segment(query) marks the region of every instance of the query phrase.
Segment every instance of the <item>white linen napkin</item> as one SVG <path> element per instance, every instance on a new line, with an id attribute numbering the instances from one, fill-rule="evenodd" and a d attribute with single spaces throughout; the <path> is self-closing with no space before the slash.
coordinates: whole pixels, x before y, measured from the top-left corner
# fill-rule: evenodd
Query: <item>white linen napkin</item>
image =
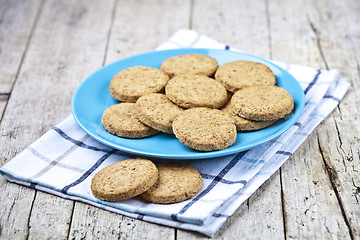
<path id="1" fill-rule="evenodd" d="M 136 198 L 117 202 L 107 202 L 96 199 L 91 195 L 90 184 L 91 180 L 95 173 L 112 163 L 135 156 L 106 146 L 89 137 L 77 124 L 71 115 L 50 130 L 6 164 L 0 169 L 0 173 L 10 181 L 66 198 L 84 202 L 104 209 L 138 219 L 170 226 L 177 228 L 197 231 L 208 236 L 213 236 L 223 224 L 243 202 L 261 186 L 295 151 L 320 122 L 333 111 L 345 94 L 350 85 L 344 78 L 340 77 L 337 70 L 324 70 L 272 61 L 276 64 L 290 72 L 300 83 L 305 93 L 305 108 L 297 122 L 287 131 L 275 139 L 249 150 L 228 156 L 210 159 L 192 160 L 183 162 L 196 168 L 202 176 L 204 185 L 200 193 L 191 199 L 180 203 L 165 205 L 146 203 Z M 193 31 L 185 29 L 179 29 L 168 40 L 159 46 L 157 50 L 188 47 L 201 48 L 211 48 L 235 50 L 227 45 Z M 165 160 L 152 159 L 156 162 Z"/>

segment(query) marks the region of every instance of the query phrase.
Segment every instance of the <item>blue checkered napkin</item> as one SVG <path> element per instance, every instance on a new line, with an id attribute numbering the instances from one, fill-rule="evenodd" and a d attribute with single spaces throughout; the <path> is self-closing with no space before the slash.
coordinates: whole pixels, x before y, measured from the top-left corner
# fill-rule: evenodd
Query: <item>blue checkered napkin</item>
<path id="1" fill-rule="evenodd" d="M 340 78 L 337 70 L 320 70 L 307 67 L 274 62 L 289 71 L 300 83 L 305 93 L 305 109 L 298 121 L 287 131 L 275 139 L 250 150 L 228 156 L 211 159 L 188 161 L 184 162 L 191 165 L 201 173 L 204 185 L 200 193 L 190 200 L 175 204 L 163 205 L 145 203 L 135 198 L 118 202 L 106 202 L 95 199 L 91 194 L 90 182 L 95 173 L 112 163 L 135 156 L 108 147 L 92 139 L 76 123 L 71 115 L 49 131 L 19 154 L 0 169 L 0 173 L 10 181 L 24 185 L 63 197 L 88 203 L 104 209 L 135 218 L 178 228 L 197 231 L 209 236 L 213 236 L 226 220 L 253 193 L 288 159 L 319 123 L 333 111 L 345 94 L 350 85 L 344 78 Z M 226 45 L 193 31 L 184 29 L 178 31 L 157 49 L 162 49 L 190 47 L 228 49 L 235 50 Z"/>

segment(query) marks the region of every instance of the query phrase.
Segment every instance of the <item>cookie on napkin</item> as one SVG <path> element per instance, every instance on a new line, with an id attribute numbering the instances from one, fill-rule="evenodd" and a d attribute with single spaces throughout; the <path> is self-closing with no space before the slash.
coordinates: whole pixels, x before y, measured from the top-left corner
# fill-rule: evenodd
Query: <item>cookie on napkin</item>
<path id="1" fill-rule="evenodd" d="M 149 202 L 156 203 L 165 204 L 181 202 L 191 198 L 197 194 L 202 188 L 203 182 L 200 173 L 194 168 L 188 165 L 177 163 L 162 163 L 157 165 L 159 176 L 157 183 L 150 188 L 151 189 L 138 196 L 142 199 Z"/>
<path id="2" fill-rule="evenodd" d="M 134 159 L 129 159 L 120 161 L 112 164 L 99 171 L 93 178 L 91 182 L 91 189 L 94 196 L 99 199 L 106 201 L 118 201 L 131 198 L 140 194 L 146 191 L 156 183 L 158 179 L 158 171 L 156 166 L 150 160 L 139 158 Z"/>

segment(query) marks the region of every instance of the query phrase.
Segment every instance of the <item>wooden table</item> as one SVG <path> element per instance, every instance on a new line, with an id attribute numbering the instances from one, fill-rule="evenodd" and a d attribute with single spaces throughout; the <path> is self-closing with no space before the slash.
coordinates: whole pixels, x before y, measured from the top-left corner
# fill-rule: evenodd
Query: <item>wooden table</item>
<path id="1" fill-rule="evenodd" d="M 360 239 L 360 151 L 360 129 L 359 125 L 360 97 L 360 0 L 339 1 L 335 0 L 246 0 L 242 1 L 230 0 L 169 0 L 138 0 L 134 1 L 106 0 L 57 1 L 53 0 L 0 0 L 0 137 L 0 166 L 11 160 L 14 156 L 56 124 L 71 114 L 71 101 L 74 91 L 89 74 L 106 64 L 125 57 L 154 49 L 179 28 L 189 28 L 260 57 L 325 69 L 338 68 L 352 84 L 350 90 L 338 107 L 310 136 L 295 153 L 222 227 L 213 239 Z M 111 213 L 86 204 L 65 199 L 8 182 L 0 177 L 0 239 L 183 239 L 208 238 L 199 234 L 145 222 Z"/>

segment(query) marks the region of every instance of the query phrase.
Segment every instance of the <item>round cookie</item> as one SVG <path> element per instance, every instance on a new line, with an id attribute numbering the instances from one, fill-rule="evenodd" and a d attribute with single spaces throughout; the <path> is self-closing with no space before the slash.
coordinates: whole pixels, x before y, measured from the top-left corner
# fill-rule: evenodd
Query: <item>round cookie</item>
<path id="1" fill-rule="evenodd" d="M 236 127 L 232 120 L 228 115 L 217 109 L 204 108 L 198 107 L 200 108 L 193 108 L 186 110 L 181 114 L 177 116 L 173 122 L 173 132 L 180 142 L 193 149 L 200 151 L 209 151 L 220 150 L 229 147 L 235 142 L 237 134 Z"/>
<path id="2" fill-rule="evenodd" d="M 145 95 L 149 93 L 159 92 L 163 90 L 169 79 L 169 76 L 164 72 L 156 68 L 141 66 L 135 66 L 123 70 L 114 76 L 109 85 L 110 93 L 114 98 L 120 101 L 131 102 L 135 102 L 141 96 Z"/>
<path id="3" fill-rule="evenodd" d="M 173 134 L 172 127 L 172 122 L 176 116 L 184 111 L 183 109 L 176 105 L 167 98 L 166 95 L 159 93 L 153 93 L 140 97 L 137 101 L 135 105 L 138 119 L 145 124 L 155 129 L 163 132 Z"/>
<path id="4" fill-rule="evenodd" d="M 106 201 L 118 201 L 134 197 L 146 191 L 156 183 L 158 178 L 158 171 L 156 166 L 151 161 L 146 159 L 137 158 L 135 159 L 129 159 L 117 162 L 108 166 L 96 173 L 91 182 L 91 189 L 94 196 L 99 199 Z"/>
<path id="5" fill-rule="evenodd" d="M 190 166 L 184 164 L 174 163 L 164 163 L 157 165 L 159 176 L 157 183 L 147 191 L 138 196 L 142 199 L 149 202 L 165 204 L 174 203 L 180 202 L 191 198 L 197 194 L 202 188 L 203 183 L 201 176 L 198 171 L 194 168 Z"/>
<path id="6" fill-rule="evenodd" d="M 165 93 L 168 98 L 177 105 L 186 108 L 197 107 L 220 108 L 226 104 L 228 100 L 227 92 L 224 86 L 219 82 L 211 78 L 201 75 L 188 75 L 182 75 L 176 76 L 169 81 L 165 88 Z"/>
<path id="7" fill-rule="evenodd" d="M 245 87 L 259 85 L 275 85 L 276 81 L 276 77 L 270 69 L 270 68 L 261 63 L 246 61 L 236 61 L 223 64 L 217 70 L 215 74 L 215 78 L 219 81 L 225 86 L 228 91 L 235 92 L 240 89 Z"/>
<path id="8" fill-rule="evenodd" d="M 134 109 L 135 109 L 135 103 L 121 103 L 114 105 L 105 110 L 102 116 L 102 124 L 106 130 L 112 134 L 116 135 L 120 137 L 129 138 L 142 138 L 155 135 L 158 131 L 144 124 L 137 119 Z"/>
<path id="9" fill-rule="evenodd" d="M 257 121 L 267 121 L 276 120 L 282 118 L 291 113 L 294 106 L 294 102 L 292 97 L 285 89 L 275 86 L 254 86 L 241 89 L 234 94 L 231 100 L 231 104 L 234 112 L 241 117 L 252 120 Z"/>
<path id="10" fill-rule="evenodd" d="M 225 107 L 220 110 L 222 111 L 229 115 L 233 120 L 236 126 L 237 131 L 252 131 L 262 129 L 267 127 L 273 124 L 276 120 L 268 121 L 254 121 L 243 118 L 234 113 L 233 108 L 229 102 Z"/>
<path id="11" fill-rule="evenodd" d="M 187 54 L 183 55 L 180 55 L 169 58 L 162 62 L 160 69 L 168 73 L 170 77 L 183 74 L 196 74 L 208 76 L 213 76 L 215 72 L 218 67 L 218 63 L 215 59 L 203 54 Z"/>

